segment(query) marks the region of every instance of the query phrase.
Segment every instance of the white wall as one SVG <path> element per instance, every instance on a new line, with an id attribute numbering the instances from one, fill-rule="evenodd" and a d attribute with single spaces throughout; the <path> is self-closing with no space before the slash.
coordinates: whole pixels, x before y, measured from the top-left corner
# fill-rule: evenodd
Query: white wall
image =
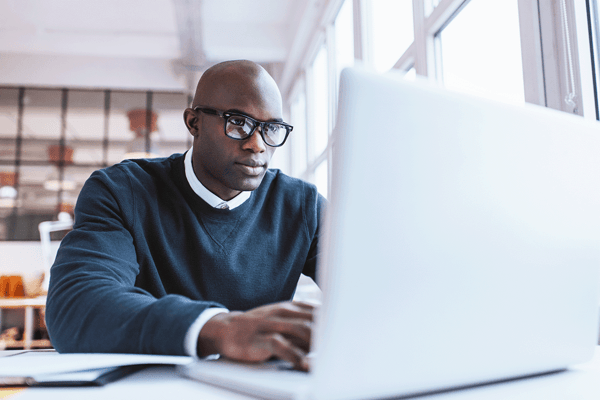
<path id="1" fill-rule="evenodd" d="M 149 90 L 187 91 L 185 72 L 181 66 L 176 63 L 166 59 L 138 58 L 113 58 L 86 56 L 42 55 L 35 55 L 3 53 L 0 56 L 0 85 L 84 88 L 99 88 Z"/>

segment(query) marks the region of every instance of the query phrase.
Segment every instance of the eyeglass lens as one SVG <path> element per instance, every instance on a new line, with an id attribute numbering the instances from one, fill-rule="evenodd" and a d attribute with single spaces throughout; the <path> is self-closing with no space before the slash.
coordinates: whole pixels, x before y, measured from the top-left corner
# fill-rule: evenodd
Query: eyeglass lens
<path id="1" fill-rule="evenodd" d="M 256 122 L 242 116 L 230 116 L 227 118 L 226 131 L 227 136 L 236 139 L 245 139 L 251 134 L 256 127 Z M 280 124 L 274 123 L 267 123 L 263 125 L 262 136 L 266 143 L 273 146 L 278 146 L 282 144 L 286 137 L 287 131 L 286 127 Z"/>

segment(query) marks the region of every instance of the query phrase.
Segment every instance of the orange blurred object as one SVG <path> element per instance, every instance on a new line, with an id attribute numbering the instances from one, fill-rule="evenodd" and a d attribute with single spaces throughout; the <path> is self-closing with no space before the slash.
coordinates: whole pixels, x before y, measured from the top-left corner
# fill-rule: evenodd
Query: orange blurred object
<path id="1" fill-rule="evenodd" d="M 50 145 L 47 150 L 48 152 L 49 161 L 57 165 L 59 164 L 62 156 L 62 161 L 64 165 L 69 165 L 73 164 L 73 157 L 74 149 L 69 146 L 62 146 L 62 150 L 60 145 Z"/>
<path id="2" fill-rule="evenodd" d="M 150 118 L 150 132 L 154 132 L 158 130 L 157 125 L 157 120 L 158 116 L 155 112 L 151 111 L 149 116 L 148 114 L 148 110 L 144 109 L 136 109 L 128 112 L 127 115 L 130 121 L 130 130 L 136 133 L 136 136 L 144 136 L 148 131 L 148 115 Z"/>
<path id="3" fill-rule="evenodd" d="M 0 388 L 0 399 L 8 398 L 11 397 L 16 394 L 25 390 L 25 388 L 21 388 L 9 387 L 8 388 L 4 387 L 5 388 Z"/>
<path id="4" fill-rule="evenodd" d="M 72 203 L 68 202 L 61 202 L 59 206 L 58 207 L 58 212 L 65 212 L 70 214 L 73 215 L 74 210 L 74 206 Z"/>
<path id="5" fill-rule="evenodd" d="M 0 187 L 5 186 L 15 186 L 17 178 L 17 176 L 15 172 L 0 172 Z"/>
<path id="6" fill-rule="evenodd" d="M 25 297 L 23 281 L 22 277 L 18 275 L 11 276 L 0 276 L 0 297 L 8 298 L 21 297 Z"/>

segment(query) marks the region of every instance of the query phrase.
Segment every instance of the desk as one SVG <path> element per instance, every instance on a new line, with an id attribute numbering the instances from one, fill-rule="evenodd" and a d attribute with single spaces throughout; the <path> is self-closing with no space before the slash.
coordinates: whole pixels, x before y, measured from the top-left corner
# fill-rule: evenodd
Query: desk
<path id="1" fill-rule="evenodd" d="M 49 340 L 33 340 L 33 335 L 34 323 L 33 312 L 34 308 L 44 308 L 46 305 L 46 295 L 33 298 L 0 298 L 0 331 L 2 327 L 2 309 L 24 309 L 25 314 L 23 340 L 15 342 L 14 346 L 22 347 L 25 349 L 29 349 L 33 347 L 50 347 L 51 345 Z"/>
<path id="2" fill-rule="evenodd" d="M 178 399 L 227 400 L 250 399 L 248 397 L 187 379 L 179 376 L 172 367 L 152 367 L 102 387 L 82 388 L 29 388 L 10 396 L 10 400 L 29 400 L 33 399 L 58 400 L 133 399 Z M 426 396 L 418 397 L 419 400 L 565 400 L 600 400 L 600 346 L 598 346 L 593 361 L 575 366 L 566 371 L 554 374 L 502 383 Z"/>

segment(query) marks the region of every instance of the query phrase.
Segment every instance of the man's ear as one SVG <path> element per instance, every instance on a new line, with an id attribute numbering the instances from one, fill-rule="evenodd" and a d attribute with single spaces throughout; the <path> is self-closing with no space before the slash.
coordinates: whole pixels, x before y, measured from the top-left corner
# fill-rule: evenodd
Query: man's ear
<path id="1" fill-rule="evenodd" d="M 196 137 L 198 134 L 198 123 L 199 123 L 196 112 L 190 108 L 187 108 L 184 112 L 183 116 L 185 124 L 189 131 L 192 136 Z"/>

